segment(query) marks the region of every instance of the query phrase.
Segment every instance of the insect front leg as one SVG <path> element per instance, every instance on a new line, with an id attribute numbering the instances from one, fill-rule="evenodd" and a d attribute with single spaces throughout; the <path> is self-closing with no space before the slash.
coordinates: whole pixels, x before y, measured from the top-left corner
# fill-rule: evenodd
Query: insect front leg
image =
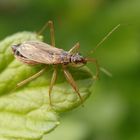
<path id="1" fill-rule="evenodd" d="M 40 70 L 40 71 L 28 78 L 22 81 L 16 85 L 16 88 L 20 87 L 29 82 L 38 77 L 45 71 L 47 67 L 44 68 Z"/>
<path id="2" fill-rule="evenodd" d="M 57 78 L 57 66 L 54 66 L 54 70 L 52 76 L 49 88 L 49 99 L 50 105 L 52 105 L 51 98 L 51 94 L 52 90 Z"/>
<path id="3" fill-rule="evenodd" d="M 54 28 L 54 27 L 53 23 L 50 19 L 41 29 L 37 34 L 39 35 L 43 33 L 46 28 L 49 27 L 50 29 L 51 43 L 52 46 L 55 47 L 55 41 Z"/>
<path id="4" fill-rule="evenodd" d="M 83 99 L 80 94 L 79 91 L 79 89 L 76 83 L 71 74 L 66 68 L 66 66 L 62 65 L 64 73 L 65 76 L 67 80 L 72 87 L 75 91 L 79 97 L 82 103 L 83 103 Z"/>
<path id="5" fill-rule="evenodd" d="M 94 58 L 86 58 L 85 60 L 89 62 L 91 62 L 95 64 L 96 69 L 96 73 L 94 77 L 95 80 L 99 78 L 99 66 L 98 61 Z"/>
<path id="6" fill-rule="evenodd" d="M 71 54 L 75 54 L 79 52 L 80 45 L 79 42 L 75 44 L 68 52 Z"/>
<path id="7" fill-rule="evenodd" d="M 99 65 L 97 60 L 92 58 L 92 62 L 95 63 L 96 69 L 95 81 L 97 79 L 99 79 Z"/>

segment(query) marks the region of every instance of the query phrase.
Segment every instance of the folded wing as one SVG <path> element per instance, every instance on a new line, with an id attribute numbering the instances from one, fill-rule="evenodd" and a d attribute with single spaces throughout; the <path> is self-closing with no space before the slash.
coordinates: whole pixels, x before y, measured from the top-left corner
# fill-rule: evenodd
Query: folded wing
<path id="1" fill-rule="evenodd" d="M 64 51 L 64 50 L 56 48 L 57 47 L 53 47 L 45 43 L 38 41 L 28 41 L 23 43 L 22 43 L 18 49 L 18 50 L 24 57 L 28 59 L 39 63 L 50 64 L 56 64 L 61 63 L 61 54 L 66 51 Z"/>

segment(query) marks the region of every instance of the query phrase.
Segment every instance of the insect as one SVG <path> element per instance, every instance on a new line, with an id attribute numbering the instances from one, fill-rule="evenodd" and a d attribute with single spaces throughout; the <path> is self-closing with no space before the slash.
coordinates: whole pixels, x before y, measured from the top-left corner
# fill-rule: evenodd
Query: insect
<path id="1" fill-rule="evenodd" d="M 68 51 L 64 51 L 63 49 L 57 48 L 55 46 L 54 27 L 52 21 L 48 21 L 43 27 L 38 34 L 42 33 L 42 32 L 46 27 L 50 27 L 51 43 L 50 45 L 46 43 L 39 41 L 27 41 L 20 44 L 13 45 L 12 48 L 13 53 L 16 58 L 20 61 L 26 64 L 33 65 L 42 64 L 46 64 L 46 67 L 42 69 L 38 72 L 30 77 L 24 80 L 17 84 L 17 87 L 19 87 L 36 78 L 39 76 L 46 70 L 48 64 L 49 65 L 53 65 L 54 69 L 50 83 L 49 90 L 49 98 L 50 104 L 52 104 L 51 100 L 51 96 L 52 90 L 57 78 L 57 75 L 58 65 L 62 65 L 62 69 L 67 80 L 79 97 L 82 103 L 83 101 L 83 100 L 79 92 L 79 89 L 71 73 L 68 71 L 67 66 L 70 65 L 76 67 L 82 66 L 86 64 L 87 62 L 91 62 L 95 64 L 96 68 L 96 72 L 95 77 L 97 80 L 99 76 L 99 66 L 97 60 L 93 58 L 88 58 L 81 55 L 79 53 L 80 44 L 78 43 L 77 43 Z M 101 41 L 103 42 L 105 39 Z"/>

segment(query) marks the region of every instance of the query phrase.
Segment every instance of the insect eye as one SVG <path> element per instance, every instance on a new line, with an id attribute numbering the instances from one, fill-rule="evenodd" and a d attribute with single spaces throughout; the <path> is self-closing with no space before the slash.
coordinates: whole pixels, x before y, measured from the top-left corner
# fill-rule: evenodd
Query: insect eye
<path id="1" fill-rule="evenodd" d="M 19 56 L 20 54 L 18 50 L 16 50 L 15 53 L 15 55 Z"/>
<path id="2" fill-rule="evenodd" d="M 17 49 L 21 44 L 17 44 L 15 45 L 12 46 L 13 49 Z"/>
<path id="3" fill-rule="evenodd" d="M 19 54 L 18 47 L 21 45 L 19 44 L 15 45 L 13 45 L 12 48 L 13 52 L 17 55 Z"/>

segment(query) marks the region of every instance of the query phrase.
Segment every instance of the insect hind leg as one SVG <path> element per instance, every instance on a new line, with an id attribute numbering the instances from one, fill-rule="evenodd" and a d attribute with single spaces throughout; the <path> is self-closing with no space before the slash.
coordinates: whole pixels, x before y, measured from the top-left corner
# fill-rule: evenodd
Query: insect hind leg
<path id="1" fill-rule="evenodd" d="M 17 84 L 15 89 L 14 90 L 24 85 L 29 82 L 38 77 L 45 71 L 47 67 L 46 67 L 42 69 L 41 70 L 30 77 L 24 80 Z"/>
<path id="2" fill-rule="evenodd" d="M 55 41 L 54 28 L 53 22 L 50 20 L 49 21 L 45 23 L 45 24 L 37 34 L 39 35 L 43 33 L 46 28 L 49 27 L 50 29 L 51 43 L 52 46 L 55 47 Z"/>
<path id="3" fill-rule="evenodd" d="M 77 42 L 69 51 L 70 54 L 75 54 L 79 52 L 80 46 L 79 42 Z"/>

